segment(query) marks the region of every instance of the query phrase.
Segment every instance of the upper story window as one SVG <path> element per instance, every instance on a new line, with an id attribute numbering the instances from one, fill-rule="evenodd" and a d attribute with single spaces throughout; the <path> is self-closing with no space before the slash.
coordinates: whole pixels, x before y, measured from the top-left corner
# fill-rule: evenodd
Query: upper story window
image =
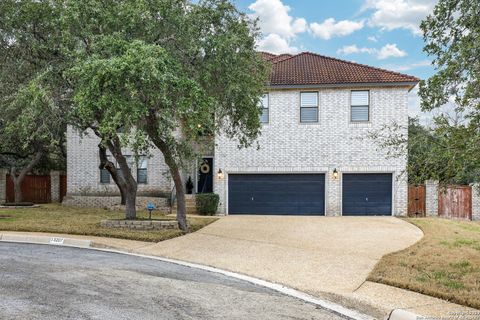
<path id="1" fill-rule="evenodd" d="M 318 122 L 318 92 L 301 92 L 300 122 L 305 123 L 309 123 Z"/>
<path id="2" fill-rule="evenodd" d="M 147 162 L 148 158 L 145 156 L 140 156 L 138 161 L 137 168 L 137 183 L 140 184 L 146 184 L 147 182 Z"/>
<path id="3" fill-rule="evenodd" d="M 262 113 L 260 117 L 260 122 L 263 123 L 268 123 L 269 121 L 269 95 L 268 93 L 263 95 L 260 102 L 262 110 Z"/>
<path id="4" fill-rule="evenodd" d="M 351 91 L 351 122 L 369 122 L 369 102 L 370 104 L 369 97 L 369 90 L 363 90 L 361 91 Z"/>

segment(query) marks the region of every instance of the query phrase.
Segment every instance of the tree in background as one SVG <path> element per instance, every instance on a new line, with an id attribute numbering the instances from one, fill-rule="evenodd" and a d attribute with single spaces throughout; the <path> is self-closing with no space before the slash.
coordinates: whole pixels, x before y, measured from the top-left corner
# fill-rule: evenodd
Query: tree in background
<path id="1" fill-rule="evenodd" d="M 65 167 L 65 116 L 63 100 L 64 84 L 60 79 L 62 64 L 61 41 L 61 32 L 58 28 L 59 11 L 57 7 L 45 1 L 20 1 L 6 0 L 0 2 L 0 164 L 9 168 L 14 183 L 16 203 L 22 201 L 21 184 L 26 174 L 34 170 L 54 168 L 60 169 Z"/>
<path id="2" fill-rule="evenodd" d="M 480 1 L 460 0 L 440 0 L 435 7 L 433 14 L 428 16 L 421 24 L 424 35 L 425 44 L 424 51 L 434 58 L 433 63 L 437 71 L 430 79 L 420 82 L 421 107 L 423 111 L 432 111 L 448 104 L 454 106 L 453 112 L 441 114 L 433 118 L 433 125 L 425 128 L 415 119 L 409 120 L 408 137 L 400 132 L 407 132 L 396 124 L 386 126 L 379 131 L 370 133 L 370 137 L 376 139 L 381 147 L 387 149 L 390 157 L 408 156 L 408 174 L 410 183 L 422 183 L 428 179 L 439 180 L 441 184 L 455 183 L 464 184 L 480 181 L 480 18 Z"/>
<path id="3" fill-rule="evenodd" d="M 10 167 L 10 174 L 13 181 L 15 200 L 18 203 L 23 201 L 21 186 L 26 174 L 38 167 L 42 160 L 51 162 L 64 163 L 65 159 L 64 147 L 66 126 L 65 115 L 49 94 L 50 90 L 41 83 L 41 79 L 36 79 L 21 87 L 16 93 L 3 102 L 3 108 L 0 117 L 0 158 L 5 166 Z"/>
<path id="4" fill-rule="evenodd" d="M 58 118 L 47 112 L 35 114 L 37 123 L 46 123 L 54 119 L 60 121 L 55 123 L 65 129 L 67 122 L 81 131 L 91 127 L 85 127 L 82 119 L 74 118 L 71 109 L 72 84 L 67 81 L 65 74 L 74 64 L 79 46 L 86 45 L 83 38 L 74 37 L 68 31 L 75 30 L 76 26 L 70 25 L 69 14 L 75 14 L 75 1 L 67 1 L 5 0 L 0 2 L 0 104 L 1 108 L 0 117 L 3 127 L 7 126 L 13 128 L 18 125 L 15 115 L 20 113 L 21 103 L 28 104 L 27 98 L 37 99 L 40 95 L 49 100 L 48 104 L 52 104 L 58 107 L 57 111 L 61 112 L 62 117 Z M 4 140 L 4 156 L 0 158 L 0 165 L 19 168 L 29 165 L 28 159 L 31 152 L 17 149 L 18 144 L 7 145 L 7 141 L 19 138 L 14 135 L 15 130 L 8 130 L 12 135 L 10 140 Z M 43 156 L 38 165 L 30 165 L 32 169 L 36 168 L 46 169 L 52 166 L 56 169 L 65 168 L 66 153 L 65 148 L 65 134 L 62 134 L 59 152 L 52 153 L 52 148 L 43 149 L 43 153 L 48 153 L 48 156 Z M 99 153 L 101 157 L 101 169 L 107 169 L 119 188 L 124 205 L 126 190 L 120 182 L 119 173 L 112 162 L 106 156 L 107 145 L 116 143 L 104 137 L 100 137 Z M 38 84 L 36 95 L 33 91 L 32 84 Z M 31 94 L 27 96 L 25 88 L 29 88 Z M 46 102 L 39 98 L 36 102 Z M 3 134 L 8 134 L 4 129 Z M 98 5 L 102 4 L 97 0 Z M 15 105 L 10 104 L 16 101 Z"/>
<path id="5" fill-rule="evenodd" d="M 424 112 L 439 108 L 448 103 L 453 103 L 456 112 L 462 115 L 462 119 L 453 121 L 445 114 L 435 119 L 435 134 L 441 141 L 442 147 L 437 155 L 449 160 L 446 164 L 454 163 L 458 164 L 451 168 L 452 172 L 445 177 L 454 177 L 454 180 L 465 181 L 478 180 L 480 176 L 480 23 L 479 15 L 480 11 L 480 1 L 462 0 L 440 0 L 434 9 L 433 14 L 428 16 L 421 24 L 424 35 L 425 45 L 424 50 L 433 58 L 433 62 L 438 72 L 426 81 L 421 81 L 419 93 L 422 99 L 421 105 Z"/>

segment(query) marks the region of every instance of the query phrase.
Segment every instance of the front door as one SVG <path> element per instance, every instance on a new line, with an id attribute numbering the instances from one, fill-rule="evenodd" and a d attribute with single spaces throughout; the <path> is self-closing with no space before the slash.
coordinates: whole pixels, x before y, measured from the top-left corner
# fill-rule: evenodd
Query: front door
<path id="1" fill-rule="evenodd" d="M 198 176 L 197 194 L 198 193 L 209 193 L 213 192 L 213 158 L 203 158 L 201 163 L 199 167 Z"/>

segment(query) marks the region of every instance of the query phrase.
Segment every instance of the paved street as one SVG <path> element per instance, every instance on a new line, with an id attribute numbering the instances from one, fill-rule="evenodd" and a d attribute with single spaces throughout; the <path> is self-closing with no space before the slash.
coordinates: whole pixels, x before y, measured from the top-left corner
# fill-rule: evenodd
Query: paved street
<path id="1" fill-rule="evenodd" d="M 334 319 L 344 319 L 336 315 L 315 306 L 252 284 L 212 273 L 150 259 L 83 249 L 39 245 L 0 243 L 0 319 L 143 319 Z"/>

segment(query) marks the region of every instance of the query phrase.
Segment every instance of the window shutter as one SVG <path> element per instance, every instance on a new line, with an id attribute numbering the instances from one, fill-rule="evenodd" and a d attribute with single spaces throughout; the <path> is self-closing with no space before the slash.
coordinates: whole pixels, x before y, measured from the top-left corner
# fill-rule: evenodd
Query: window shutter
<path id="1" fill-rule="evenodd" d="M 351 121 L 355 121 L 353 122 L 360 121 L 369 121 L 369 107 L 367 106 L 352 106 L 351 109 Z"/>
<path id="2" fill-rule="evenodd" d="M 302 92 L 301 95 L 301 107 L 318 107 L 318 93 L 316 92 Z"/>
<path id="3" fill-rule="evenodd" d="M 351 106 L 368 106 L 369 104 L 369 91 L 351 91 Z"/>

